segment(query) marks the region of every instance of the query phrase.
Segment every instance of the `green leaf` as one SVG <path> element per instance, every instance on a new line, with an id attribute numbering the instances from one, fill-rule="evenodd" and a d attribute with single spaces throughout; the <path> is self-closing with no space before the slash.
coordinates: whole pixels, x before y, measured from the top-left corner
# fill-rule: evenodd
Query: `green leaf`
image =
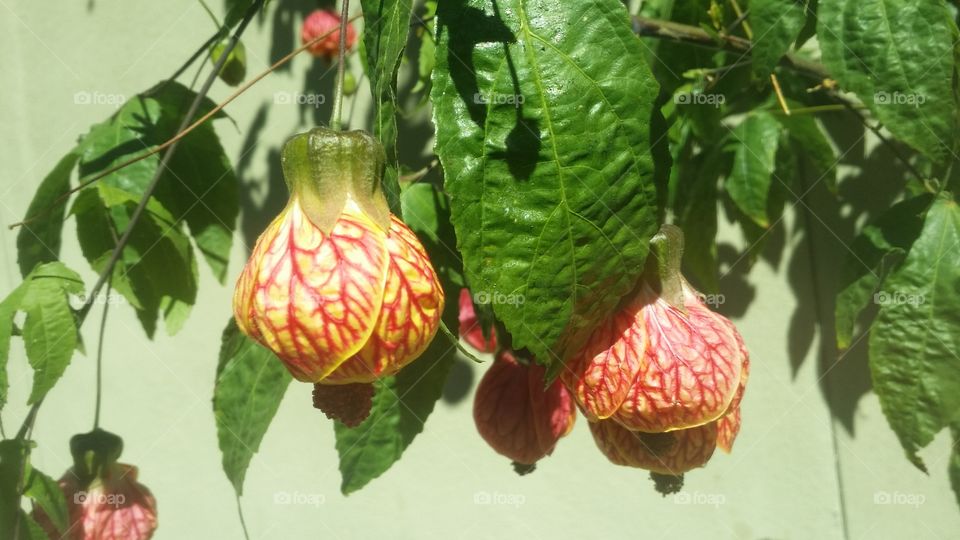
<path id="1" fill-rule="evenodd" d="M 575 353 L 600 320 L 609 315 L 640 275 L 656 225 L 657 210 L 649 136 L 653 102 L 659 89 L 645 61 L 644 45 L 633 35 L 626 11 L 617 0 L 525 2 L 519 0 L 496 4 L 476 0 L 438 5 L 437 54 L 432 93 L 437 130 L 436 151 L 442 162 L 467 279 L 473 289 L 492 298 L 494 311 L 512 335 L 515 347 L 527 347 L 556 374 L 565 358 Z"/>
<path id="2" fill-rule="evenodd" d="M 878 297 L 880 310 L 869 336 L 870 365 L 874 386 L 884 412 L 910 460 L 920 469 L 927 470 L 916 451 L 930 443 L 935 434 L 946 426 L 960 424 L 960 352 L 960 312 L 957 308 L 960 297 L 960 212 L 954 201 L 942 196 L 935 201 L 926 215 L 921 233 L 911 247 L 902 265 L 888 276 Z"/>
<path id="3" fill-rule="evenodd" d="M 749 5 L 749 20 L 754 36 L 751 52 L 753 71 L 758 78 L 768 77 L 784 54 L 788 51 L 791 45 L 797 38 L 806 21 L 805 2 L 794 0 L 752 0 Z"/>
<path id="4" fill-rule="evenodd" d="M 22 333 L 28 360 L 34 371 L 34 381 L 28 404 L 36 403 L 45 396 L 64 372 L 71 359 L 78 340 L 77 323 L 69 303 L 68 294 L 81 294 L 84 289 L 80 276 L 57 261 L 40 265 L 26 277 L 27 289 L 20 301 L 19 309 L 27 313 Z"/>
<path id="5" fill-rule="evenodd" d="M 18 262 L 22 276 L 26 276 L 37 264 L 57 260 L 61 245 L 61 238 L 66 206 L 66 198 L 58 203 L 54 201 L 67 193 L 70 188 L 71 173 L 80 157 L 72 150 L 57 163 L 54 169 L 43 179 L 26 211 L 25 219 L 36 216 L 37 219 L 21 226 L 17 236 Z"/>
<path id="6" fill-rule="evenodd" d="M 20 439 L 9 439 L 0 441 L 0 532 L 9 533 L 14 530 L 18 515 L 22 516 L 20 482 L 21 476 L 29 472 L 28 456 L 33 443 Z M 30 538 L 22 533 L 18 538 Z M 21 522 L 21 531 L 25 525 Z"/>
<path id="7" fill-rule="evenodd" d="M 769 227 L 768 204 L 773 176 L 776 166 L 776 159 L 780 136 L 781 126 L 773 115 L 763 112 L 758 112 L 750 115 L 732 131 L 735 151 L 733 167 L 725 183 L 727 193 L 740 210 L 759 226 L 765 228 Z"/>
<path id="8" fill-rule="evenodd" d="M 64 495 L 57 481 L 36 469 L 31 467 L 29 475 L 25 480 L 24 494 L 35 502 L 43 511 L 58 532 L 64 533 L 69 525 L 69 513 Z"/>
<path id="9" fill-rule="evenodd" d="M 929 207 L 932 200 L 928 194 L 897 203 L 870 225 L 866 226 L 860 235 L 852 242 L 849 255 L 841 267 L 840 278 L 840 291 L 837 297 L 835 311 L 836 336 L 838 348 L 845 350 L 851 346 L 855 325 L 862 310 L 874 300 L 874 296 L 879 290 L 890 271 L 900 263 L 912 244 L 919 235 L 923 225 L 923 214 Z"/>
<path id="10" fill-rule="evenodd" d="M 893 134 L 937 162 L 947 157 L 956 136 L 957 103 L 953 85 L 954 77 L 954 44 L 958 38 L 957 29 L 944 2 L 940 0 L 919 1 L 907 0 L 820 0 L 817 32 L 824 64 L 843 89 L 854 92 Z"/>
<path id="11" fill-rule="evenodd" d="M 149 337 L 155 333 L 158 314 L 163 313 L 167 331 L 171 335 L 180 327 L 196 298 L 197 290 L 197 271 L 196 262 L 189 240 L 178 226 L 173 217 L 157 200 L 151 200 L 131 236 L 114 270 L 112 287 L 131 303 Z M 82 252 L 97 273 L 103 271 L 115 245 L 114 238 L 126 228 L 136 205 L 130 193 L 104 184 L 81 191 L 71 210 L 76 216 L 78 237 Z"/>
<path id="12" fill-rule="evenodd" d="M 10 293 L 0 304 L 0 410 L 6 404 L 7 394 L 9 385 L 7 371 L 11 335 L 14 327 L 14 318 L 29 287 L 28 283 L 24 282 Z"/>
<path id="13" fill-rule="evenodd" d="M 399 214 L 400 200 L 400 191 L 398 183 L 397 131 L 396 118 L 396 95 L 397 73 L 410 28 L 413 3 L 409 0 L 361 0 L 365 25 L 363 36 L 366 68 L 376 108 L 374 123 L 374 133 L 382 143 L 386 152 L 388 165 L 384 176 L 383 185 L 392 211 Z"/>
<path id="14" fill-rule="evenodd" d="M 837 194 L 837 178 L 836 169 L 838 161 L 837 155 L 827 138 L 822 127 L 812 115 L 778 115 L 777 118 L 786 129 L 790 140 L 797 148 L 802 156 L 811 164 L 815 182 L 824 181 L 832 193 Z"/>
<path id="15" fill-rule="evenodd" d="M 956 496 L 958 504 L 960 504 L 960 425 L 955 424 L 952 429 L 952 442 L 953 440 L 952 450 L 948 467 L 948 472 L 950 479 L 952 488 Z"/>
<path id="16" fill-rule="evenodd" d="M 723 151 L 723 140 L 711 148 L 705 150 L 693 160 L 694 170 L 682 176 L 678 191 L 675 210 L 678 224 L 684 233 L 684 265 L 696 279 L 704 292 L 712 293 L 719 292 L 716 236 L 718 229 L 718 208 L 717 189 L 720 174 L 724 169 L 722 161 L 725 157 Z"/>
<path id="17" fill-rule="evenodd" d="M 211 124 L 207 123 L 197 128 L 181 140 L 160 181 L 153 198 L 172 215 L 172 226 L 179 230 L 181 221 L 185 221 L 198 248 L 220 283 L 224 281 L 238 210 L 237 180 L 227 157 Z M 80 143 L 82 155 L 80 167 L 82 177 L 93 175 L 163 143 L 174 135 L 196 94 L 177 82 L 158 86 L 130 100 L 110 119 L 93 127 Z M 110 174 L 99 182 L 99 186 L 124 191 L 133 202 L 139 200 L 159 166 L 160 158 L 157 154 Z M 203 99 L 198 114 L 204 114 L 216 106 L 210 99 Z M 221 112 L 215 118 L 225 117 Z"/>
<path id="18" fill-rule="evenodd" d="M 416 360 L 395 376 L 384 379 L 377 383 L 371 415 L 360 425 L 351 429 L 338 422 L 335 427 L 342 479 L 341 490 L 345 495 L 358 490 L 390 468 L 421 431 L 436 402 L 440 398 L 447 376 L 456 357 L 456 346 L 441 337 L 435 337 L 425 352 Z M 450 223 L 449 206 L 442 192 L 428 184 L 413 184 L 404 191 L 402 200 L 405 218 L 413 231 L 417 233 L 440 277 L 446 299 L 442 321 L 455 329 L 459 311 L 458 300 L 462 281 L 459 258 L 453 247 L 453 229 Z"/>
<path id="19" fill-rule="evenodd" d="M 213 405 L 224 471 L 238 495 L 242 494 L 244 479 L 252 457 L 257 451 L 265 433 L 280 404 L 292 378 L 280 360 L 270 351 L 241 333 L 232 318 L 223 334 L 213 398 Z"/>

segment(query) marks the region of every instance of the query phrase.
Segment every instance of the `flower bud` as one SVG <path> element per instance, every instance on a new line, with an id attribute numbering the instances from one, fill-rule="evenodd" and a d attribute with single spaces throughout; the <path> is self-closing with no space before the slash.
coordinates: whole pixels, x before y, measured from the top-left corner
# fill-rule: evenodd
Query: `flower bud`
<path id="1" fill-rule="evenodd" d="M 384 159 L 383 149 L 377 141 L 363 131 L 341 132 L 318 128 L 290 139 L 282 150 L 282 166 L 291 194 L 287 207 L 262 233 L 236 285 L 233 305 L 238 328 L 274 352 L 299 381 L 328 384 L 368 383 L 396 372 L 422 353 L 436 333 L 443 307 L 443 291 L 423 247 L 412 231 L 389 211 L 380 184 Z"/>
<path id="2" fill-rule="evenodd" d="M 336 13 L 329 10 L 315 10 L 308 15 L 304 21 L 301 32 L 301 39 L 304 44 L 332 31 L 324 38 L 309 47 L 308 51 L 314 56 L 330 60 L 338 55 L 339 49 L 341 17 Z M 356 40 L 356 33 L 351 22 L 346 23 L 346 47 L 348 51 L 352 48 Z"/>
<path id="3" fill-rule="evenodd" d="M 498 354 L 493 364 L 486 372 L 478 386 L 474 403 L 474 418 L 479 433 L 494 450 L 521 465 L 532 465 L 542 458 L 552 453 L 559 439 L 569 433 L 574 424 L 576 411 L 568 391 L 557 381 L 546 387 L 545 382 L 545 369 L 532 362 L 528 365 L 519 362 L 510 351 L 504 350 Z"/>

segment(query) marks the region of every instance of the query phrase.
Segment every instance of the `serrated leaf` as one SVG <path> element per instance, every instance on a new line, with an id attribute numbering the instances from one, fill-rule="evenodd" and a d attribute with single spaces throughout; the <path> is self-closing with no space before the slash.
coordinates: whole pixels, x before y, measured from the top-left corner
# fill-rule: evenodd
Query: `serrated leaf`
<path id="1" fill-rule="evenodd" d="M 57 481 L 36 469 L 32 467 L 24 483 L 24 494 L 38 505 L 59 533 L 64 533 L 69 525 L 69 512 L 64 495 Z"/>
<path id="2" fill-rule="evenodd" d="M 28 404 L 37 403 L 51 389 L 69 364 L 78 340 L 77 323 L 69 302 L 68 294 L 79 294 L 83 292 L 83 282 L 77 274 L 58 262 L 40 264 L 26 279 L 27 288 L 20 301 L 19 309 L 27 313 L 22 332 L 28 361 L 34 370 L 34 381 Z"/>
<path id="3" fill-rule="evenodd" d="M 232 318 L 223 333 L 213 400 L 213 404 L 223 468 L 238 495 L 242 494 L 245 475 L 254 454 L 258 451 L 260 443 L 280 404 L 292 378 L 284 366 L 274 354 L 240 332 Z"/>
<path id="4" fill-rule="evenodd" d="M 960 212 L 955 202 L 942 195 L 932 205 L 926 215 L 921 233 L 911 247 L 902 265 L 888 276 L 880 293 L 880 310 L 869 336 L 870 365 L 874 386 L 884 413 L 909 458 L 919 468 L 926 469 L 917 451 L 931 442 L 935 434 L 945 427 L 960 424 L 960 331 L 960 311 L 956 307 L 960 301 Z"/>
<path id="5" fill-rule="evenodd" d="M 398 183 L 397 131 L 396 118 L 397 109 L 396 96 L 397 73 L 410 28 L 413 3 L 409 0 L 360 0 L 365 24 L 363 36 L 366 70 L 375 104 L 374 133 L 384 146 L 387 158 L 387 166 L 384 174 L 383 185 L 391 210 L 397 215 L 400 211 L 400 189 Z"/>
<path id="6" fill-rule="evenodd" d="M 557 374 L 564 358 L 575 353 L 597 324 L 612 311 L 640 275 L 656 225 L 656 197 L 650 148 L 650 123 L 657 85 L 645 61 L 644 47 L 633 34 L 626 11 L 616 0 L 522 2 L 518 0 L 496 4 L 475 0 L 457 4 L 441 3 L 438 9 L 437 56 L 432 93 L 437 130 L 436 149 L 444 168 L 453 219 L 470 287 L 494 300 L 493 309 L 512 335 L 515 347 L 527 347 Z"/>
<path id="7" fill-rule="evenodd" d="M 924 1 L 902 0 L 819 0 L 817 34 L 824 64 L 843 89 L 854 92 L 893 134 L 937 162 L 948 156 L 956 136 L 957 103 L 953 83 L 955 76 L 954 44 L 958 38 L 957 29 L 944 2 L 937 0 Z"/>
<path id="8" fill-rule="evenodd" d="M 931 196 L 924 195 L 897 203 L 870 225 L 866 226 L 861 234 L 852 242 L 849 255 L 841 267 L 840 278 L 840 287 L 835 306 L 835 320 L 837 344 L 841 351 L 851 346 L 856 321 L 864 308 L 874 300 L 874 296 L 879 290 L 890 271 L 899 264 L 921 231 L 923 224 L 923 214 L 931 204 Z"/>
<path id="9" fill-rule="evenodd" d="M 0 304 L 0 410 L 6 404 L 7 394 L 9 386 L 7 371 L 11 336 L 14 329 L 14 318 L 28 289 L 28 283 L 24 282 L 11 292 Z"/>
<path id="10" fill-rule="evenodd" d="M 447 376 L 456 357 L 456 346 L 441 337 L 435 337 L 425 352 L 397 375 L 378 381 L 370 416 L 356 428 L 350 429 L 337 421 L 335 428 L 342 480 L 341 490 L 345 495 L 358 490 L 390 468 L 423 429 L 424 424 L 441 395 Z M 450 327 L 456 327 L 459 311 L 458 301 L 462 280 L 459 257 L 453 247 L 453 234 L 448 205 L 442 192 L 428 184 L 415 184 L 404 190 L 402 200 L 405 218 L 424 246 L 441 280 L 446 299 L 442 321 Z"/>
<path id="11" fill-rule="evenodd" d="M 65 155 L 42 181 L 28 207 L 24 219 L 38 216 L 38 219 L 22 225 L 17 237 L 18 262 L 22 276 L 26 276 L 38 264 L 57 260 L 61 245 L 61 238 L 66 206 L 66 199 L 58 203 L 54 202 L 69 190 L 71 173 L 80 157 L 72 150 Z"/>
<path id="12" fill-rule="evenodd" d="M 752 41 L 751 55 L 753 71 L 758 78 L 768 77 L 784 54 L 788 51 L 791 45 L 797 38 L 806 21 L 805 2 L 796 0 L 751 0 L 748 18 L 754 37 Z"/>
<path id="13" fill-rule="evenodd" d="M 773 115 L 763 112 L 757 112 L 750 115 L 740 124 L 733 129 L 734 157 L 733 167 L 725 183 L 727 193 L 740 210 L 755 223 L 759 226 L 765 228 L 769 227 L 768 204 L 775 168 L 781 128 L 779 123 Z"/>

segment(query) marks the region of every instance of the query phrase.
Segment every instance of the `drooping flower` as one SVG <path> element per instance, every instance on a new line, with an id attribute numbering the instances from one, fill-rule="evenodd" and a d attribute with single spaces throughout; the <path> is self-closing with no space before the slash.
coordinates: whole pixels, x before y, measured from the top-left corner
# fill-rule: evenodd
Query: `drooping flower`
<path id="1" fill-rule="evenodd" d="M 477 316 L 471 293 L 468 289 L 464 288 L 460 290 L 459 307 L 459 334 L 469 345 L 481 352 L 490 353 L 495 352 L 497 343 L 495 334 L 492 329 L 488 338 L 484 336 L 482 327 Z"/>
<path id="2" fill-rule="evenodd" d="M 384 160 L 383 148 L 373 137 L 362 131 L 341 132 L 318 128 L 290 139 L 283 148 L 282 165 L 291 196 L 288 205 L 261 235 L 237 283 L 234 296 L 234 313 L 239 329 L 274 352 L 299 381 L 328 384 L 368 383 L 394 373 L 420 355 L 436 333 L 444 303 L 443 290 L 425 251 L 413 232 L 388 209 L 380 184 Z"/>
<path id="3" fill-rule="evenodd" d="M 479 433 L 494 450 L 521 465 L 532 465 L 542 458 L 552 453 L 559 439 L 569 433 L 575 421 L 576 409 L 568 391 L 558 380 L 545 387 L 545 369 L 534 363 L 522 363 L 515 358 L 512 352 L 505 350 L 499 352 L 493 364 L 484 375 L 477 389 L 474 405 L 474 418 Z"/>
<path id="4" fill-rule="evenodd" d="M 341 17 L 332 10 L 315 10 L 306 17 L 303 23 L 301 31 L 301 41 L 305 44 L 331 31 L 327 36 L 309 47 L 308 51 L 314 56 L 330 60 L 338 55 L 339 49 Z M 356 33 L 351 22 L 346 23 L 346 48 L 350 51 L 356 40 Z"/>

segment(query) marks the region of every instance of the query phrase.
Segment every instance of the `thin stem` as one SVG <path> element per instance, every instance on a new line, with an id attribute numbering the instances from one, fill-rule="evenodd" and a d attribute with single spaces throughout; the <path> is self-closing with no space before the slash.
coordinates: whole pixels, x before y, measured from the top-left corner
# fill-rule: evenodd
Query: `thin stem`
<path id="1" fill-rule="evenodd" d="M 160 145 L 144 153 L 112 167 L 80 182 L 77 186 L 68 190 L 54 201 L 50 206 L 23 220 L 9 225 L 10 230 L 36 221 L 44 216 L 74 193 L 117 171 L 157 154 L 170 147 L 218 113 L 252 86 L 303 51 L 337 30 L 331 30 L 304 44 L 282 58 L 240 87 L 235 92 L 188 127 Z M 215 76 L 222 64 L 218 61 L 216 68 L 213 72 Z M 360 18 L 360 14 L 350 18 L 351 22 Z M 220 59 L 225 59 L 227 55 L 223 55 Z"/>
<path id="2" fill-rule="evenodd" d="M 250 537 L 245 520 L 240 498 L 239 494 L 235 494 L 236 501 L 238 514 L 242 530 L 244 534 L 244 538 L 247 540 L 250 540 Z"/>
<path id="3" fill-rule="evenodd" d="M 98 339 L 96 362 L 96 386 L 95 401 L 94 424 L 93 429 L 96 430 L 99 426 L 102 396 L 102 361 L 106 324 L 110 304 L 108 291 L 108 297 L 103 309 Z M 107 282 L 107 289 L 109 292 L 112 282 L 112 273 Z"/>
<path id="4" fill-rule="evenodd" d="M 337 130 L 342 129 L 342 111 L 343 91 L 345 72 L 346 42 L 349 7 L 349 0 L 342 0 L 338 56 L 337 77 L 330 125 L 332 129 Z"/>
<path id="5" fill-rule="evenodd" d="M 176 72 L 167 79 L 167 83 L 176 80 L 180 76 L 202 55 L 206 53 L 211 45 L 217 40 L 220 35 L 219 31 L 206 40 L 184 63 Z"/>
<path id="6" fill-rule="evenodd" d="M 198 1 L 209 16 L 218 29 L 218 30 L 222 28 L 222 24 L 213 12 L 210 7 L 206 4 L 205 0 L 198 0 Z"/>

